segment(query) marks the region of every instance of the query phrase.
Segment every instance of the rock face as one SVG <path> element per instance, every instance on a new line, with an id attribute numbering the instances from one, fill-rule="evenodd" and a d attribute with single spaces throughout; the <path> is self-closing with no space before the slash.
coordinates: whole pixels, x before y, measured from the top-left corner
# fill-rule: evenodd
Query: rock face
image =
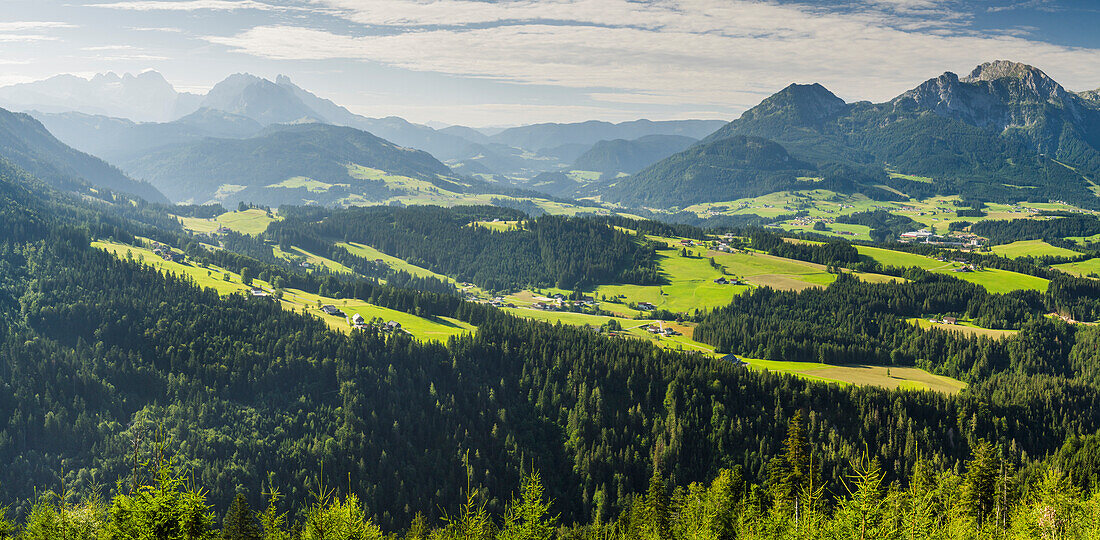
<path id="1" fill-rule="evenodd" d="M 961 79 L 949 72 L 928 81 L 894 99 L 891 103 L 897 112 L 930 112 L 964 122 L 971 125 L 1021 137 L 1039 152 L 1056 152 L 1067 126 L 1074 128 L 1084 138 L 1088 139 L 1100 136 L 1096 131 L 1100 117 L 1084 98 L 1067 90 L 1040 70 L 1025 64 L 1000 60 L 983 64 L 974 69 L 969 76 Z"/>

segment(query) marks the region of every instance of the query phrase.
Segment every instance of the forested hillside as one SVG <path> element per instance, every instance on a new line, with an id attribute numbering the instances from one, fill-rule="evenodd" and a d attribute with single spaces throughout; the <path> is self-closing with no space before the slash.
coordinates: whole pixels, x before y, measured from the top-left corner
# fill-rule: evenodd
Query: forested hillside
<path id="1" fill-rule="evenodd" d="M 452 175 L 450 169 L 425 152 L 402 148 L 369 133 L 349 128 L 314 123 L 273 127 L 254 137 L 243 139 L 208 139 L 171 145 L 134 156 L 118 164 L 126 171 L 157 186 L 172 200 L 202 203 L 227 197 L 275 206 L 288 203 L 299 204 L 311 201 L 329 204 L 354 195 L 370 201 L 386 200 L 392 192 L 382 180 L 353 175 L 349 170 L 350 164 L 422 180 L 429 186 L 436 184 L 458 188 L 455 184 L 441 178 Z"/>
<path id="2" fill-rule="evenodd" d="M 0 420 L 0 501 L 17 521 L 32 527 L 100 488 L 113 510 L 81 510 L 90 526 L 141 528 L 152 522 L 181 524 L 197 539 L 232 507 L 242 522 L 242 501 L 261 509 L 273 488 L 281 491 L 288 522 L 269 526 L 289 531 L 297 521 L 304 538 L 316 537 L 317 519 L 371 521 L 391 532 L 435 526 L 444 515 L 481 520 L 481 534 L 490 514 L 499 528 L 511 495 L 535 469 L 562 525 L 582 524 L 575 537 L 619 532 L 630 538 L 703 530 L 691 516 L 712 504 L 744 530 L 789 526 L 794 478 L 815 478 L 816 494 L 794 522 L 846 530 L 852 501 L 876 505 L 876 523 L 887 518 L 881 487 L 847 499 L 841 495 L 864 452 L 879 461 L 882 481 L 940 497 L 931 516 L 956 516 L 940 508 L 966 509 L 983 524 L 992 515 L 986 502 L 995 492 L 986 481 L 991 451 L 982 441 L 995 441 L 1006 465 L 1032 471 L 1069 441 L 1097 433 L 1100 397 L 1094 372 L 1097 331 L 1035 317 L 1052 302 L 1076 302 L 1076 309 L 1095 309 L 1097 295 L 1073 279 L 1043 295 L 989 295 L 970 285 L 910 271 L 907 283 L 868 285 L 841 276 L 828 289 L 784 294 L 764 289 L 700 318 L 699 337 L 729 350 L 762 350 L 797 359 L 847 351 L 898 365 L 918 364 L 968 376 L 972 386 L 958 396 L 833 385 L 755 371 L 710 356 L 661 349 L 643 340 L 609 337 L 585 326 L 553 325 L 527 320 L 451 295 L 401 289 L 349 275 L 310 274 L 228 251 L 209 251 L 150 207 L 81 202 L 6 166 L 0 181 Z M 603 219 L 529 218 L 505 208 L 428 208 L 290 209 L 267 233 L 277 242 L 361 242 L 488 285 L 653 277 L 652 248 L 610 225 L 632 225 L 640 231 L 700 235 L 697 229 Z M 251 270 L 297 287 L 430 317 L 453 317 L 478 329 L 439 345 L 375 330 L 336 333 L 313 316 L 240 295 L 225 296 L 156 270 L 138 257 L 118 258 L 89 246 L 94 237 L 136 243 L 138 235 L 188 247 L 189 265 Z M 900 326 L 908 313 L 964 312 L 989 324 L 1019 329 L 1023 337 L 999 343 Z M 759 236 L 788 255 L 842 264 L 865 264 L 847 243 L 810 247 Z M 665 487 L 710 482 L 719 495 L 736 474 L 745 480 L 729 504 L 702 496 L 703 484 L 670 494 Z M 801 415 L 814 472 L 793 456 L 788 431 Z M 1095 474 L 1094 463 L 1065 450 L 1065 467 L 1079 486 Z M 499 232 L 472 223 L 487 219 L 518 220 L 519 230 Z M 171 460 L 189 480 L 146 469 Z M 467 514 L 459 506 L 470 486 L 483 488 Z M 1043 495 L 1042 487 L 1024 490 L 1037 475 L 1020 474 L 1020 493 Z M 1037 508 L 1030 499 L 1012 495 L 1012 511 Z M 46 490 L 73 490 L 67 499 L 35 498 Z M 322 496 L 318 481 L 339 493 L 341 506 Z"/>
<path id="3" fill-rule="evenodd" d="M 0 157 L 27 171 L 53 186 L 66 191 L 77 191 L 87 185 L 136 195 L 152 202 L 167 202 L 166 198 L 148 183 L 133 180 L 114 167 L 93 156 L 74 150 L 55 138 L 36 120 L 30 116 L 0 109 Z"/>
<path id="4" fill-rule="evenodd" d="M 521 211 L 494 207 L 457 207 L 453 209 L 434 207 L 366 207 L 324 212 L 321 221 L 291 217 L 270 227 L 266 235 L 282 245 L 301 245 L 313 249 L 324 249 L 325 242 L 346 241 L 366 244 L 425 268 L 491 289 L 503 289 L 526 286 L 574 288 L 606 282 L 652 284 L 660 282 L 654 248 L 642 239 L 615 229 L 600 221 L 589 218 L 567 218 L 549 215 L 529 220 Z M 515 230 L 497 231 L 474 225 L 479 220 L 523 221 Z"/>

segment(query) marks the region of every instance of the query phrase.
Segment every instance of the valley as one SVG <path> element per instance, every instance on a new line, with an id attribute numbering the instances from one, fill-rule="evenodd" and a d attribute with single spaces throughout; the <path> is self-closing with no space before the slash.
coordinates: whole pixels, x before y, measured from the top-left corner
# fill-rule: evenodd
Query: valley
<path id="1" fill-rule="evenodd" d="M 360 6 L 225 5 L 217 2 L 172 6 L 180 24 L 225 10 L 246 21 L 263 12 L 287 26 L 324 12 L 347 40 L 339 58 L 323 58 L 325 28 L 263 27 L 206 39 L 202 55 L 226 47 L 239 59 L 267 53 L 266 73 L 303 53 L 301 79 L 349 102 L 349 109 L 290 81 L 237 73 L 184 92 L 156 73 L 58 77 L 0 86 L 0 461 L 0 538 L 88 538 L 273 539 L 533 540 L 755 538 L 1093 538 L 1100 528 L 1100 197 L 1100 102 L 1095 91 L 1072 92 L 1037 67 L 996 59 L 962 76 L 913 61 L 912 74 L 875 62 L 871 80 L 895 85 L 894 96 L 855 93 L 835 61 L 829 88 L 754 74 L 754 86 L 682 72 L 691 55 L 660 55 L 663 71 L 698 88 L 648 93 L 653 72 L 637 71 L 637 90 L 604 89 L 605 79 L 570 65 L 536 65 L 504 93 L 494 73 L 522 45 L 502 40 L 476 77 L 451 72 L 441 84 L 429 67 L 358 54 L 368 44 L 380 56 L 412 36 L 490 36 L 515 6 L 494 3 L 415 26 L 413 18 L 458 13 L 436 2 L 386 6 L 384 26 Z M 560 31 L 606 6 L 543 20 L 562 6 L 538 6 L 504 22 L 519 36 Z M 584 40 L 612 30 L 628 36 L 696 8 L 672 6 L 651 20 L 617 16 L 584 23 Z M 479 127 L 382 115 L 405 106 L 416 115 L 513 116 L 506 125 Z M 611 73 L 638 60 L 609 49 L 586 57 Z M 164 4 L 81 6 L 155 18 Z M 733 5 L 708 16 L 732 27 L 749 20 Z M 78 32 L 76 23 L 36 23 L 35 32 Z M 844 28 L 824 4 L 813 13 L 831 28 Z M 275 34 L 294 46 L 258 46 L 250 40 Z M 552 98 L 559 85 L 572 85 L 569 108 Z M 802 5 L 761 3 L 752 9 L 799 11 Z M 921 8 L 876 5 L 875 17 Z M 324 74 L 338 64 L 355 89 Z M 649 3 L 629 3 L 630 14 L 656 11 Z M 415 66 L 417 80 L 386 80 Z M 369 78 L 345 54 L 371 63 Z M 0 21 L 0 43 L 16 29 Z M 435 61 L 463 68 L 449 52 Z M 541 122 L 551 113 L 580 121 Z"/>

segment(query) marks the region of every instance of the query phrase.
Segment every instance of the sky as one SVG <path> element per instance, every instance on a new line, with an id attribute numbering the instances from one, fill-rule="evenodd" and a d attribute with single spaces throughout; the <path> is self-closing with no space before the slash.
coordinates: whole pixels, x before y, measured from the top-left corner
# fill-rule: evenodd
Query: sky
<path id="1" fill-rule="evenodd" d="M 157 70 L 181 91 L 203 92 L 231 73 L 246 72 L 273 79 L 278 74 L 288 75 L 296 84 L 369 117 L 400 116 L 416 122 L 490 126 L 604 120 L 709 118 L 729 120 L 792 82 L 819 82 L 847 101 L 884 101 L 948 70 L 964 75 L 981 62 L 1005 58 L 1037 66 L 1071 90 L 1097 89 L 1100 79 L 1100 0 L 852 0 L 843 2 L 727 0 L 0 0 L 0 87 L 66 73 L 89 77 L 95 73 Z"/>

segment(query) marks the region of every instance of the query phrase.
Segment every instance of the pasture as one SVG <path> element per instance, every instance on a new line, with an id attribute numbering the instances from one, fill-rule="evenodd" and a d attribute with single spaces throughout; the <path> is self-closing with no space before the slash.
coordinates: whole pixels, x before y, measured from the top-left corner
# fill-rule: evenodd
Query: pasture
<path id="1" fill-rule="evenodd" d="M 208 219 L 185 217 L 177 217 L 185 229 L 199 233 L 214 233 L 218 228 L 223 226 L 234 231 L 242 234 L 257 235 L 263 233 L 271 222 L 275 221 L 279 218 L 260 209 L 248 209 L 244 211 L 228 212 L 212 219 Z"/>
<path id="2" fill-rule="evenodd" d="M 1003 330 L 991 329 L 980 327 L 968 322 L 960 321 L 953 325 L 940 323 L 934 323 L 926 318 L 912 318 L 907 321 L 923 329 L 936 329 L 957 332 L 961 334 L 972 336 L 988 337 L 996 339 L 1001 339 L 1013 336 L 1019 332 L 1016 330 Z"/>
<path id="3" fill-rule="evenodd" d="M 991 248 L 994 253 L 1008 258 L 1053 256 L 1060 257 L 1073 257 L 1079 255 L 1077 252 L 1064 248 L 1053 246 L 1042 240 L 1026 240 L 995 246 Z"/>
<path id="4" fill-rule="evenodd" d="M 962 280 L 980 285 L 992 293 L 1006 293 L 1015 290 L 1034 290 L 1045 292 L 1050 281 L 1042 278 L 998 269 L 985 269 L 969 272 L 955 272 L 964 265 L 949 261 L 943 262 L 933 258 L 920 255 L 866 246 L 856 246 L 858 252 L 888 266 L 905 267 L 916 266 L 932 272 L 947 274 Z"/>
<path id="5" fill-rule="evenodd" d="M 444 341 L 451 336 L 471 332 L 477 329 L 467 323 L 447 318 L 425 318 L 379 306 L 355 299 L 339 299 L 321 296 L 296 289 L 286 289 L 280 302 L 284 309 L 299 311 L 320 318 L 331 328 L 344 332 L 351 332 L 347 319 L 326 315 L 318 310 L 318 304 L 330 304 L 339 307 L 349 317 L 358 312 L 368 320 L 379 316 L 386 321 L 393 320 L 401 323 L 403 328 L 416 338 L 422 340 Z M 179 263 L 166 261 L 148 249 L 113 242 L 95 241 L 92 246 L 110 253 L 119 258 L 130 257 L 165 272 L 190 279 L 202 288 L 213 288 L 222 296 L 233 294 L 248 294 L 252 287 L 243 283 L 239 274 L 214 266 L 202 267 L 187 263 Z M 270 292 L 274 289 L 269 283 L 254 278 L 253 284 Z"/>
<path id="6" fill-rule="evenodd" d="M 1053 268 L 1066 273 L 1082 277 L 1095 277 L 1100 276 L 1100 258 L 1093 258 L 1084 261 L 1054 265 Z"/>
<path id="7" fill-rule="evenodd" d="M 303 260 L 316 268 L 325 268 L 333 272 L 343 274 L 355 274 L 353 270 L 342 264 L 333 260 L 313 254 L 295 246 L 291 246 L 291 252 L 284 251 L 278 246 L 273 246 L 273 252 L 276 257 L 292 260 Z"/>

